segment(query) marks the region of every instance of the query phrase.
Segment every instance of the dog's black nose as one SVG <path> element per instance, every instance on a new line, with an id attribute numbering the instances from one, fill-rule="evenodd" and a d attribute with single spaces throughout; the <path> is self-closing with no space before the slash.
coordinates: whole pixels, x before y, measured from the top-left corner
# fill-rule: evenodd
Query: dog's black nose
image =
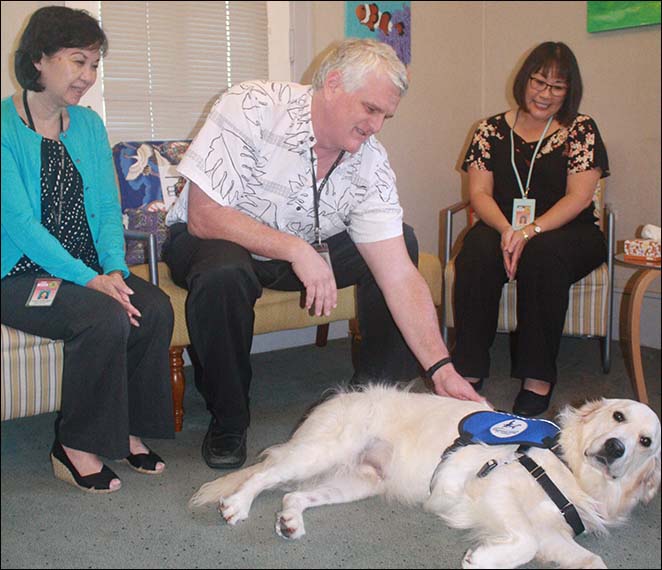
<path id="1" fill-rule="evenodd" d="M 615 438 L 609 438 L 605 443 L 603 448 L 604 452 L 604 455 L 607 459 L 610 462 L 622 456 L 625 452 L 625 447 L 619 439 Z"/>

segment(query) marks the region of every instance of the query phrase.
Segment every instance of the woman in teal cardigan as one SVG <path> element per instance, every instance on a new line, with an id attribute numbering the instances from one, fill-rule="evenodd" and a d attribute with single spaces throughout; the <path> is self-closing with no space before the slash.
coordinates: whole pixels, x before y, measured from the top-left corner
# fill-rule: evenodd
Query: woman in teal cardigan
<path id="1" fill-rule="evenodd" d="M 56 476 L 88 492 L 111 492 L 121 488 L 121 480 L 99 458 L 126 459 L 129 466 L 142 473 L 161 474 L 166 463 L 143 443 L 142 437 L 161 438 L 174 437 L 168 362 L 168 351 L 174 318 L 168 298 L 159 289 L 130 273 L 124 260 L 123 227 L 109 143 L 103 122 L 95 112 L 76 105 L 96 80 L 98 64 L 108 42 L 97 21 L 85 12 L 55 5 L 36 10 L 23 34 L 15 57 L 15 72 L 23 91 L 2 101 L 2 260 L 2 323 L 31 334 L 64 341 L 64 355 L 61 406 L 55 424 L 55 439 L 50 456 Z M 37 290 L 40 282 L 50 284 L 49 304 L 44 304 Z"/>

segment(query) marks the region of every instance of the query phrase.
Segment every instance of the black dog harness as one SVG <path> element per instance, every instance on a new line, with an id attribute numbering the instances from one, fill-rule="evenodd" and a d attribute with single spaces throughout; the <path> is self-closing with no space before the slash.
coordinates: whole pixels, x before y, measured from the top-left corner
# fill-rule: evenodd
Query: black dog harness
<path id="1" fill-rule="evenodd" d="M 560 428 L 554 423 L 547 420 L 525 418 L 503 412 L 479 411 L 464 417 L 458 424 L 459 437 L 445 450 L 431 480 L 431 493 L 438 470 L 451 453 L 467 445 L 478 443 L 489 445 L 519 445 L 517 452 L 517 460 L 534 478 L 558 508 L 576 535 L 582 534 L 585 528 L 575 507 L 562 493 L 539 464 L 526 454 L 527 449 L 532 446 L 550 450 L 565 464 L 559 453 L 559 440 Z M 476 475 L 480 478 L 487 476 L 499 464 L 494 458 L 483 465 Z"/>

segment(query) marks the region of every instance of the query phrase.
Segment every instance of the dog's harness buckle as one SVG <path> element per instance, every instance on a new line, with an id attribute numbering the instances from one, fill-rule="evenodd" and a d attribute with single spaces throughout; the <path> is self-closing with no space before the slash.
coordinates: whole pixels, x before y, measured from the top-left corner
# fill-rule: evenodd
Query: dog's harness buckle
<path id="1" fill-rule="evenodd" d="M 560 507 L 559 509 L 564 516 L 565 518 L 566 514 L 570 508 L 574 508 L 574 506 L 571 502 L 567 502 L 564 506 Z"/>
<path id="2" fill-rule="evenodd" d="M 530 472 L 531 475 L 536 481 L 546 473 L 544 469 L 539 465 L 538 465 L 531 471 Z"/>
<path id="3" fill-rule="evenodd" d="M 495 459 L 491 459 L 485 463 L 477 473 L 477 477 L 482 478 L 486 477 L 493 469 L 497 467 L 498 463 Z"/>

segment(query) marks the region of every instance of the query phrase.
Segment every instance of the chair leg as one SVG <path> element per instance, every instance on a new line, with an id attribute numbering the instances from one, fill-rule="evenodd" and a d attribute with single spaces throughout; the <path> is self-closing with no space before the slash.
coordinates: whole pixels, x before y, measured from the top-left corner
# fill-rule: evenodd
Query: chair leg
<path id="1" fill-rule="evenodd" d="M 329 323 L 317 326 L 316 339 L 316 346 L 323 347 L 327 344 L 329 328 Z"/>
<path id="2" fill-rule="evenodd" d="M 349 320 L 349 329 L 351 340 L 351 357 L 354 370 L 357 371 L 359 368 L 359 351 L 361 340 L 362 340 L 359 325 L 358 319 L 357 318 Z"/>
<path id="3" fill-rule="evenodd" d="M 174 419 L 176 432 L 180 432 L 183 427 L 183 423 L 184 413 L 183 404 L 185 384 L 185 377 L 183 371 L 184 362 L 183 357 L 184 346 L 176 346 L 170 348 L 169 352 L 171 381 L 173 400 Z"/>
<path id="4" fill-rule="evenodd" d="M 602 365 L 604 374 L 608 374 L 611 366 L 611 340 L 610 336 L 606 336 L 601 339 Z"/>

